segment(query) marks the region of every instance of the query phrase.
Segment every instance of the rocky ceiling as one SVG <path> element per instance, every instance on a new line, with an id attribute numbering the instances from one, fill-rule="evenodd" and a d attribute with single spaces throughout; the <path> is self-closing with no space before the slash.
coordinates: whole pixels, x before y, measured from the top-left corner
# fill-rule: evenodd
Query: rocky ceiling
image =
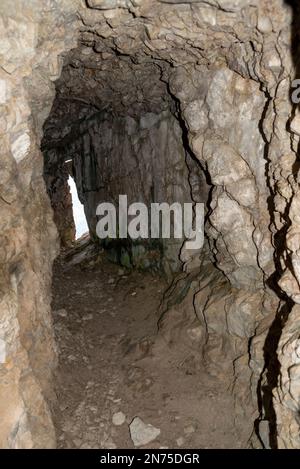
<path id="1" fill-rule="evenodd" d="M 259 82 L 271 95 L 282 69 L 280 54 L 276 52 L 284 46 L 285 34 L 279 32 L 288 25 L 282 23 L 282 18 L 276 14 L 275 2 L 260 1 L 259 11 L 254 0 L 182 1 L 133 0 L 129 1 L 90 0 L 82 3 L 78 13 L 80 28 L 78 47 L 69 52 L 64 60 L 62 73 L 56 84 L 57 93 L 51 114 L 45 125 L 44 145 L 53 145 L 67 133 L 75 122 L 104 110 L 119 115 L 137 116 L 147 112 L 159 112 L 169 107 L 171 95 L 176 95 L 184 112 L 185 97 L 199 96 L 199 89 L 204 88 L 203 94 L 210 80 L 210 73 L 225 65 L 242 76 Z"/>

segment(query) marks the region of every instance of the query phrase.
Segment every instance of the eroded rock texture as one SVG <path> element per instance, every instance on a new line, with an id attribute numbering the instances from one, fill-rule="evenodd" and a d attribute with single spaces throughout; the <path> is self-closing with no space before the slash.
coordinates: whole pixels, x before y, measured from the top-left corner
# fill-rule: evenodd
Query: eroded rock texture
<path id="1" fill-rule="evenodd" d="M 300 133 L 298 112 L 290 101 L 290 87 L 297 70 L 293 31 L 297 25 L 297 12 L 284 0 L 194 0 L 182 2 L 167 0 L 89 0 L 78 6 L 79 21 L 78 46 L 74 47 L 73 17 L 67 2 L 53 8 L 42 23 L 40 41 L 21 50 L 6 42 L 1 48 L 8 63 L 1 72 L 1 99 L 4 105 L 11 98 L 10 114 L 17 111 L 20 99 L 22 113 L 0 121 L 4 127 L 7 168 L 1 181 L 1 196 L 8 239 L 4 249 L 5 282 L 2 288 L 6 295 L 18 281 L 11 279 L 21 257 L 38 263 L 37 269 L 21 262 L 26 280 L 32 269 L 40 274 L 33 300 L 40 301 L 39 316 L 30 311 L 26 314 L 20 297 L 22 315 L 41 325 L 48 318 L 46 297 L 51 261 L 54 249 L 54 234 L 39 168 L 37 145 L 41 126 L 48 114 L 53 91 L 48 83 L 60 73 L 55 66 L 58 52 L 73 47 L 65 58 L 62 73 L 56 84 L 56 98 L 44 128 L 45 177 L 50 197 L 66 160 L 72 159 L 75 178 L 92 235 L 95 229 L 95 206 L 101 199 L 112 200 L 121 192 L 148 202 L 158 198 L 200 201 L 206 202 L 206 243 L 201 251 L 180 250 L 182 272 L 174 282 L 162 308 L 161 333 L 175 346 L 186 341 L 192 344 L 191 360 L 228 384 L 236 399 L 236 423 L 245 446 L 299 447 L 299 406 L 298 363 L 299 333 L 296 302 L 300 304 L 299 281 L 299 200 L 297 151 Z M 29 352 L 37 383 L 44 382 L 38 371 L 40 364 L 33 363 L 35 344 L 40 338 L 36 328 L 29 345 L 23 343 L 22 351 Z M 12 236 L 15 219 L 24 220 L 25 234 Z M 27 69 L 13 53 L 11 49 L 29 56 Z M 22 24 L 9 23 L 5 9 L 4 28 L 14 27 L 23 34 Z M 179 268 L 177 244 L 168 262 Z M 32 19 L 33 29 L 40 22 L 41 5 Z M 4 373 L 20 373 L 21 367 L 16 364 Z M 15 333 L 10 320 L 6 334 Z M 53 28 L 51 21 L 57 15 L 60 21 Z M 7 300 L 16 302 L 16 289 Z M 5 437 L 3 445 L 17 445 Z M 17 419 L 6 427 L 12 432 Z M 8 248 L 18 238 L 18 247 Z M 29 321 L 23 335 L 33 326 Z M 52 346 L 50 327 L 47 339 Z M 22 331 L 21 315 L 17 321 Z"/>
<path id="2" fill-rule="evenodd" d="M 0 447 L 23 448 L 55 446 L 55 436 L 48 403 L 52 397 L 51 383 L 55 360 L 55 351 L 50 313 L 50 296 L 51 264 L 58 247 L 56 231 L 42 176 L 43 162 L 39 147 L 42 134 L 42 125 L 50 110 L 55 91 L 53 82 L 60 74 L 61 60 L 58 55 L 76 45 L 74 1 L 53 2 L 19 1 L 13 3 L 3 0 L 0 6 L 0 137 L 1 141 L 0 178 L 0 218 L 1 222 L 0 263 L 1 267 L 0 280 L 0 410 L 1 416 Z"/>

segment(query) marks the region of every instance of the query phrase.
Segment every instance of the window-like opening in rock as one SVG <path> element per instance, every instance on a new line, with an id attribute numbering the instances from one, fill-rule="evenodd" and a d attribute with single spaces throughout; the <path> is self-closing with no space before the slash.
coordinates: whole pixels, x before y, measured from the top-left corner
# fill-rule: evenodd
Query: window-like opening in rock
<path id="1" fill-rule="evenodd" d="M 88 233 L 88 227 L 84 211 L 84 208 L 78 197 L 76 185 L 74 180 L 70 175 L 68 181 L 68 186 L 69 184 L 72 199 L 72 203 L 73 215 L 75 225 L 76 233 L 75 238 L 78 239 L 83 235 Z"/>

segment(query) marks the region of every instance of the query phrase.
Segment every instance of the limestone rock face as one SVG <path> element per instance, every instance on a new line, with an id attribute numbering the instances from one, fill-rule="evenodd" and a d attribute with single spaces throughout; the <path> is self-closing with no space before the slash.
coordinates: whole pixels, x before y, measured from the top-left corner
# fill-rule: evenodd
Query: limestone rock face
<path id="1" fill-rule="evenodd" d="M 1 352 L 0 375 L 0 410 L 1 416 L 0 447 L 5 448 L 55 447 L 55 436 L 48 404 L 53 397 L 51 386 L 52 373 L 55 365 L 55 349 L 50 312 L 50 297 L 51 263 L 57 252 L 57 235 L 42 176 L 43 162 L 39 147 L 43 123 L 50 109 L 55 90 L 52 82 L 60 75 L 60 54 L 75 46 L 76 2 L 63 0 L 59 7 L 55 1 L 43 2 L 17 0 L 14 4 L 5 0 L 0 4 L 0 96 L 0 218 L 1 222 L 0 263 L 0 348 Z"/>
<path id="2" fill-rule="evenodd" d="M 45 397 L 48 393 L 54 354 L 49 307 L 49 285 L 52 260 L 56 251 L 56 231 L 42 178 L 42 161 L 39 148 L 44 123 L 42 147 L 45 159 L 45 179 L 53 207 L 65 202 L 66 194 L 54 196 L 56 187 L 63 187 L 62 169 L 66 160 L 71 158 L 79 194 L 85 207 L 91 233 L 95 231 L 95 205 L 102 200 L 109 201 L 122 192 L 149 202 L 158 198 L 201 201 L 206 204 L 206 243 L 202 250 L 190 251 L 177 245 L 170 250 L 169 263 L 180 258 L 182 270 L 162 307 L 161 332 L 173 344 L 172 338 L 189 344 L 196 368 L 201 363 L 210 373 L 231 385 L 236 399 L 236 422 L 246 445 L 253 433 L 254 421 L 258 435 L 251 440 L 254 446 L 299 447 L 298 305 L 300 301 L 299 235 L 300 231 L 297 151 L 299 143 L 298 114 L 290 99 L 290 87 L 297 70 L 297 45 L 293 36 L 292 21 L 298 26 L 297 12 L 283 0 L 190 0 L 101 0 L 49 2 L 47 10 L 39 0 L 2 2 L 0 22 L 0 100 L 1 170 L 0 187 L 1 221 L 1 333 L 0 338 L 1 380 L 12 397 L 10 406 L 5 406 L 0 446 L 25 447 L 55 444 Z M 61 236 L 72 223 L 61 224 L 62 211 L 58 210 L 56 221 Z M 33 428 L 32 420 L 42 423 Z M 76 11 L 80 19 L 78 25 L 75 20 Z M 55 79 L 56 97 L 53 103 Z"/>
<path id="3" fill-rule="evenodd" d="M 71 246 L 75 239 L 76 232 L 72 206 L 72 198 L 68 181 L 71 171 L 68 171 L 68 166 L 67 164 L 60 167 L 59 177 L 54 174 L 47 174 L 44 167 L 44 177 L 47 182 L 47 192 L 48 192 L 54 214 L 54 221 L 57 228 L 60 240 L 61 246 L 66 247 Z"/>
<path id="4" fill-rule="evenodd" d="M 280 366 L 279 385 L 276 390 L 275 401 L 275 408 L 277 417 L 278 439 L 278 446 L 282 449 L 294 449 L 299 448 L 300 441 L 299 432 L 299 421 L 298 412 L 300 385 L 299 375 L 300 371 L 300 353 L 299 330 L 299 306 L 297 303 L 293 308 L 287 320 L 281 336 L 278 347 L 278 359 Z"/>

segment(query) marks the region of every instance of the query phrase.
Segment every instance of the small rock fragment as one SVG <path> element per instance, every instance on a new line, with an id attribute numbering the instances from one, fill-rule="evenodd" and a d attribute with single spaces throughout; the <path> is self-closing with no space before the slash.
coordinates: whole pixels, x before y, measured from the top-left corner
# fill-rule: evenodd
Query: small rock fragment
<path id="1" fill-rule="evenodd" d="M 85 314 L 82 318 L 83 321 L 88 321 L 93 319 L 93 314 L 91 313 L 89 314 Z"/>
<path id="2" fill-rule="evenodd" d="M 55 314 L 62 317 L 66 317 L 67 316 L 67 312 L 66 309 L 61 309 L 54 311 Z"/>
<path id="3" fill-rule="evenodd" d="M 160 435 L 161 431 L 157 428 L 149 424 L 143 422 L 139 417 L 135 417 L 130 425 L 130 435 L 132 440 L 135 447 L 143 446 L 153 441 Z"/>
<path id="4" fill-rule="evenodd" d="M 184 439 L 183 437 L 179 437 L 176 441 L 177 444 L 180 448 L 184 443 Z"/>
<path id="5" fill-rule="evenodd" d="M 120 411 L 116 413 L 115 413 L 112 418 L 112 421 L 114 425 L 119 426 L 123 425 L 126 420 L 126 417 L 124 413 Z"/>
<path id="6" fill-rule="evenodd" d="M 195 427 L 192 425 L 190 425 L 184 428 L 184 433 L 187 435 L 189 435 L 195 432 Z"/>

